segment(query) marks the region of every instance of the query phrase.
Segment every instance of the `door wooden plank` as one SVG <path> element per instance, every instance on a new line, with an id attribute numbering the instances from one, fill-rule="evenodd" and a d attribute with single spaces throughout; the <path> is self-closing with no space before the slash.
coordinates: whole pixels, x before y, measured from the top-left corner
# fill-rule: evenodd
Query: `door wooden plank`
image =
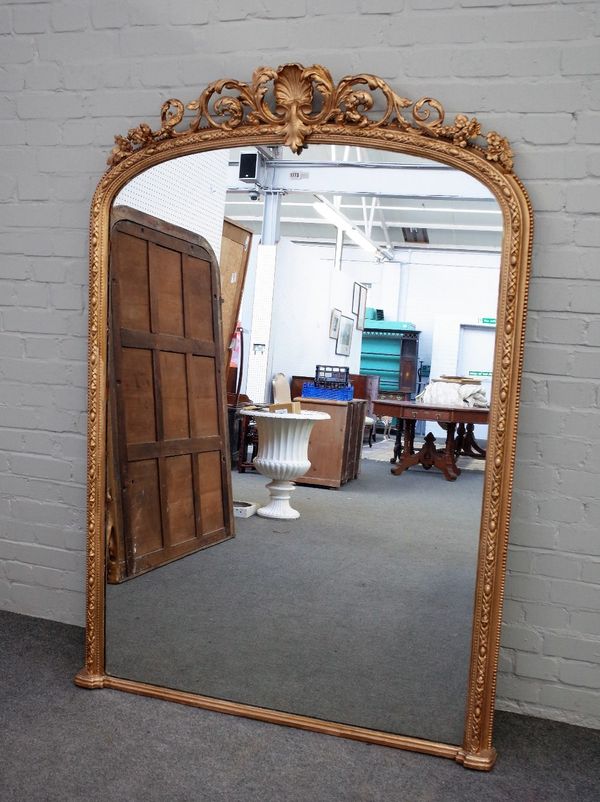
<path id="1" fill-rule="evenodd" d="M 127 445 L 126 452 L 128 460 L 133 461 L 152 458 L 177 456 L 187 453 L 195 453 L 219 450 L 224 448 L 223 440 L 219 435 L 214 437 L 177 439 L 158 442 L 139 443 Z"/>
<path id="2" fill-rule="evenodd" d="M 223 506 L 221 502 L 223 491 L 221 472 L 221 455 L 217 452 L 198 453 L 199 478 L 201 505 L 202 526 L 205 533 L 209 533 L 221 529 L 224 525 Z"/>
<path id="3" fill-rule="evenodd" d="M 123 328 L 120 334 L 121 344 L 126 347 L 152 349 L 156 349 L 178 353 L 190 353 L 215 358 L 215 347 L 214 342 L 203 341 L 198 339 L 178 337 L 170 335 L 141 332 Z"/>
<path id="4" fill-rule="evenodd" d="M 161 373 L 161 353 L 156 350 L 152 350 L 152 359 L 154 380 L 157 440 L 162 442 L 165 438 L 165 433 L 163 403 L 163 385 Z M 159 503 L 162 531 L 162 542 L 166 548 L 170 543 L 171 539 L 169 527 L 167 485 L 164 458 L 160 457 L 157 461 L 159 483 L 158 488 L 160 499 Z M 152 301 L 152 292 L 151 295 L 151 321 L 153 320 Z"/>
<path id="5" fill-rule="evenodd" d="M 134 572 L 136 563 L 129 505 L 127 496 L 129 477 L 128 473 L 126 423 L 128 414 L 125 409 L 126 384 L 120 378 L 123 374 L 123 349 L 121 345 L 121 288 L 119 282 L 119 276 L 123 271 L 118 267 L 127 262 L 127 250 L 121 247 L 120 237 L 115 237 L 111 242 L 111 273 L 109 277 L 109 316 L 110 326 L 109 335 L 108 394 L 114 398 L 108 409 L 108 414 L 115 413 L 107 423 L 107 463 L 113 465 L 114 473 L 112 480 L 112 498 L 107 511 L 110 512 L 111 503 L 119 508 L 122 514 L 122 529 L 118 528 L 116 515 L 113 519 L 110 537 L 112 541 L 111 548 L 115 555 L 123 555 L 125 562 L 115 559 L 107 573 L 107 580 L 117 582 Z M 138 316 L 143 325 L 149 322 L 149 292 L 145 297 L 145 301 L 148 305 L 146 312 Z M 151 430 L 151 437 L 156 436 L 153 414 Z M 152 387 L 151 402 L 154 409 L 154 392 Z"/>

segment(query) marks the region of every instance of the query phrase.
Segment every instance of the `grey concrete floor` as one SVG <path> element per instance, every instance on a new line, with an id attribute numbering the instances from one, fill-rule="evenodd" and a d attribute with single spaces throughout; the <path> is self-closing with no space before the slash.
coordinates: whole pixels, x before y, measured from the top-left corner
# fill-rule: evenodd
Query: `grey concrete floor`
<path id="1" fill-rule="evenodd" d="M 495 743 L 500 757 L 492 773 L 471 772 L 450 761 L 247 720 L 113 691 L 88 691 L 73 686 L 72 677 L 82 665 L 83 631 L 76 627 L 0 612 L 0 799 L 4 802 L 69 802 L 73 801 L 158 802 L 381 802 L 465 802 L 507 800 L 514 802 L 599 802 L 600 732 L 506 713 L 497 713 Z"/>

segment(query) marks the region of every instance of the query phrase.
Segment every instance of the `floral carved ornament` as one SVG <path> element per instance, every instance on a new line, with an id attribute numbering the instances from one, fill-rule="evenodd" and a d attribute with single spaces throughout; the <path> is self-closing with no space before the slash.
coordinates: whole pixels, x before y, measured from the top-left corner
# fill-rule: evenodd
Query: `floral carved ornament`
<path id="1" fill-rule="evenodd" d="M 161 108 L 161 127 L 155 131 L 145 122 L 129 130 L 126 136 L 117 135 L 107 164 L 116 165 L 132 153 L 159 142 L 211 129 L 231 130 L 245 127 L 252 128 L 264 126 L 284 135 L 284 143 L 295 153 L 301 153 L 307 139 L 316 127 L 329 124 L 350 126 L 368 131 L 385 128 L 451 142 L 454 146 L 479 150 L 488 161 L 495 162 L 506 172 L 512 172 L 512 153 L 508 140 L 493 131 L 483 135 L 478 120 L 459 113 L 452 124 L 445 124 L 445 112 L 440 102 L 430 97 L 424 97 L 415 102 L 396 94 L 386 82 L 374 75 L 362 74 L 345 77 L 336 85 L 327 69 L 319 65 L 304 67 L 298 64 L 287 64 L 275 69 L 262 66 L 256 70 L 250 84 L 231 79 L 223 79 L 209 84 L 198 99 L 188 104 L 186 109 L 196 112 L 186 129 L 176 130 L 185 117 L 186 107 L 179 99 L 168 99 Z M 385 104 L 383 112 L 374 111 L 376 90 L 382 93 Z M 227 91 L 237 94 L 222 94 Z"/>

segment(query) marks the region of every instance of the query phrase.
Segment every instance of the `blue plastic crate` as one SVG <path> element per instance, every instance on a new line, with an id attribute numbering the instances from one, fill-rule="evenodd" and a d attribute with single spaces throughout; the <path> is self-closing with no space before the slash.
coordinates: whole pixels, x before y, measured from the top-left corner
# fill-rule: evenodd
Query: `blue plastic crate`
<path id="1" fill-rule="evenodd" d="M 324 388 L 315 386 L 314 382 L 303 382 L 302 396 L 306 398 L 316 398 L 328 400 L 347 401 L 352 400 L 354 395 L 354 387 L 351 385 L 347 387 L 335 389 Z"/>

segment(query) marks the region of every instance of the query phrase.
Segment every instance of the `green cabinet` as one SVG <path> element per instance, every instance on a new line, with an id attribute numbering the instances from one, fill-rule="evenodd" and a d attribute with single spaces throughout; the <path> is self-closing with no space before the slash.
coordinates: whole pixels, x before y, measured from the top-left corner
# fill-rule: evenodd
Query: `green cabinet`
<path id="1" fill-rule="evenodd" d="M 365 320 L 365 328 L 363 332 L 361 354 L 360 373 L 364 375 L 378 375 L 380 379 L 380 391 L 386 393 L 403 393 L 412 394 L 416 392 L 417 379 L 419 331 L 406 327 L 405 323 L 382 320 Z"/>

